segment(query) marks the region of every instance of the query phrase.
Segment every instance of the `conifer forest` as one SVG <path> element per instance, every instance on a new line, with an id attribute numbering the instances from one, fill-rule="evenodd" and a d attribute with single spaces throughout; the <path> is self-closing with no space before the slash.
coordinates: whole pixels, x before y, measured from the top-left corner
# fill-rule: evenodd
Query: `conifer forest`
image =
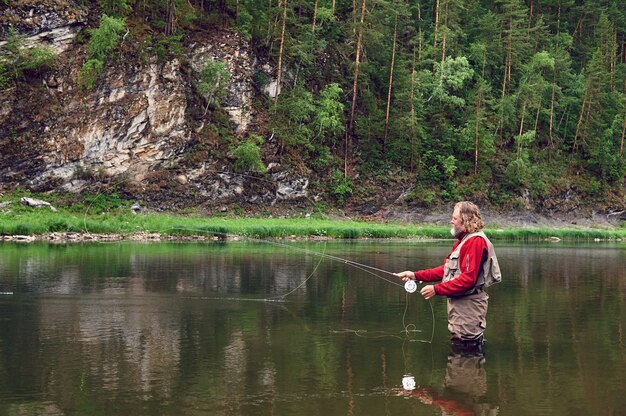
<path id="1" fill-rule="evenodd" d="M 268 136 L 279 143 L 276 150 L 283 163 L 327 177 L 332 192 L 341 202 L 353 196 L 359 178 L 403 177 L 413 182 L 410 198 L 421 203 L 469 197 L 486 200 L 497 206 L 514 205 L 521 195 L 536 200 L 573 191 L 583 198 L 599 201 L 623 194 L 626 169 L 626 4 L 621 0 L 103 0 L 83 3 L 99 8 L 103 20 L 93 22 L 90 49 L 94 42 L 106 43 L 128 31 L 125 39 L 167 57 L 174 56 L 190 35 L 227 29 L 239 32 L 249 42 L 256 55 L 270 66 L 273 76 L 261 71 L 254 73 L 258 111 L 266 114 L 238 150 L 243 168 L 262 171 L 265 152 Z M 220 111 L 218 82 L 207 82 L 196 90 L 210 116 Z M 86 81 L 107 60 L 94 53 L 81 72 Z M 262 94 L 272 86 L 280 94 Z M 206 78 L 221 76 L 217 67 Z"/>

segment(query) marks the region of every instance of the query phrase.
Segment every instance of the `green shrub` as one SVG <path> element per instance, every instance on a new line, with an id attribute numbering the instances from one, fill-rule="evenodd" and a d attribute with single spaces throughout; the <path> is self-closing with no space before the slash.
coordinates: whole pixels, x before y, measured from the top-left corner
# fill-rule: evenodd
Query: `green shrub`
<path id="1" fill-rule="evenodd" d="M 602 189 L 602 185 L 600 181 L 593 179 L 592 179 L 589 184 L 587 188 L 587 193 L 590 197 L 591 196 L 599 194 Z"/>
<path id="2" fill-rule="evenodd" d="M 90 89 L 94 87 L 98 76 L 102 70 L 104 64 L 101 60 L 97 59 L 89 59 L 82 67 L 78 75 L 78 82 L 81 87 L 85 88 Z"/>
<path id="3" fill-rule="evenodd" d="M 340 236 L 341 238 L 350 239 L 356 239 L 361 237 L 362 233 L 360 229 L 352 228 L 343 228 L 345 229 L 341 229 Z"/>
<path id="4" fill-rule="evenodd" d="M 7 70 L 6 68 L 2 62 L 0 62 L 0 90 L 4 89 L 9 82 L 10 80 L 10 76 L 9 78 Z"/>
<path id="5" fill-rule="evenodd" d="M 36 73 L 43 72 L 52 68 L 56 60 L 56 56 L 54 50 L 49 47 L 44 46 L 42 47 L 35 47 L 29 49 L 23 53 L 24 60 L 22 64 L 24 70 Z"/>
<path id="6" fill-rule="evenodd" d="M 158 40 L 153 46 L 154 51 L 157 57 L 157 60 L 160 64 L 165 62 L 172 57 L 180 56 L 183 54 L 182 37 L 184 36 L 179 34 L 166 37 Z"/>
<path id="7" fill-rule="evenodd" d="M 255 86 L 259 89 L 261 90 L 261 89 L 265 88 L 265 86 L 269 84 L 270 80 L 269 76 L 264 72 L 262 71 L 256 71 L 252 76 L 252 81 Z"/>
<path id="8" fill-rule="evenodd" d="M 104 12 L 109 15 L 118 16 L 124 16 L 129 14 L 132 12 L 132 8 L 130 4 L 130 0 L 98 0 Z"/>
<path id="9" fill-rule="evenodd" d="M 252 135 L 252 137 L 237 146 L 231 153 L 232 157 L 236 159 L 234 167 L 236 172 L 251 172 L 264 173 L 267 169 L 261 159 L 261 150 L 257 142 L 262 143 L 263 139 L 259 136 Z"/>
<path id="10" fill-rule="evenodd" d="M 251 30 L 253 22 L 253 18 L 250 14 L 246 9 L 241 9 L 237 15 L 237 29 L 240 34 L 248 41 L 252 39 Z"/>
<path id="11" fill-rule="evenodd" d="M 91 38 L 88 46 L 90 57 L 104 61 L 118 46 L 126 29 L 125 23 L 123 19 L 102 15 L 99 28 L 90 30 Z"/>
<path id="12" fill-rule="evenodd" d="M 107 16 L 105 13 L 102 17 L 98 28 L 90 30 L 91 38 L 88 45 L 89 53 L 89 57 L 79 72 L 78 79 L 79 85 L 85 88 L 90 89 L 94 87 L 96 80 L 102 69 L 106 60 L 110 55 L 118 46 L 121 40 L 126 27 L 123 19 Z"/>
<path id="13" fill-rule="evenodd" d="M 353 190 L 352 183 L 349 177 L 345 177 L 341 171 L 335 170 L 331 176 L 332 187 L 331 191 L 333 195 L 337 198 L 338 202 L 343 205 L 347 199 L 353 194 Z"/>
<path id="14" fill-rule="evenodd" d="M 228 91 L 227 89 L 230 76 L 225 64 L 220 61 L 211 60 L 206 63 L 200 74 L 200 79 L 197 85 L 197 91 L 205 100 L 206 103 L 205 114 L 210 105 L 218 105 L 226 96 Z"/>
<path id="15" fill-rule="evenodd" d="M 0 59 L 0 89 L 6 87 L 10 80 L 19 80 L 23 78 L 25 73 L 40 74 L 50 69 L 54 66 L 56 60 L 56 56 L 52 48 L 46 46 L 30 48 L 26 46 L 24 38 L 19 36 L 15 30 L 10 29 Z"/>
<path id="16" fill-rule="evenodd" d="M 90 214 L 98 214 L 126 207 L 131 205 L 131 201 L 121 199 L 121 197 L 116 193 L 107 194 L 103 193 L 92 195 L 87 194 L 83 196 L 86 205 Z"/>

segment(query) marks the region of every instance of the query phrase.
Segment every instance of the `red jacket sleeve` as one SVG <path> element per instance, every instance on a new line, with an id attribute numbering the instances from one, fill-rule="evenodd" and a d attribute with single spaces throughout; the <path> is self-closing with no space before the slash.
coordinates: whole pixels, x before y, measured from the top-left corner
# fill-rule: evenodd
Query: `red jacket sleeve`
<path id="1" fill-rule="evenodd" d="M 459 255 L 459 260 L 461 264 L 461 275 L 451 281 L 440 283 L 435 285 L 435 291 L 438 295 L 449 296 L 459 295 L 468 291 L 475 285 L 482 263 L 486 257 L 487 251 L 487 245 L 484 239 L 478 236 L 475 236 L 466 241 L 461 248 Z M 444 269 L 444 265 L 435 268 L 417 271 L 415 273 L 416 280 L 428 282 L 439 281 L 443 279 Z M 458 246 L 461 240 L 457 240 L 453 246 L 452 251 Z M 444 261 L 448 258 L 449 254 Z"/>
<path id="2" fill-rule="evenodd" d="M 427 281 L 429 282 L 442 280 L 444 272 L 444 266 L 442 265 L 436 268 L 421 270 L 415 272 L 415 276 L 416 280 L 421 281 Z"/>

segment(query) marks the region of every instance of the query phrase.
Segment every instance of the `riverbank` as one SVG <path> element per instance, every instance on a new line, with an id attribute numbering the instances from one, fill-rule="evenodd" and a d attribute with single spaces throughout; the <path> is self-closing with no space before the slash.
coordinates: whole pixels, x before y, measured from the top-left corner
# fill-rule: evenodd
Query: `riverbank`
<path id="1" fill-rule="evenodd" d="M 0 241 L 26 242 L 37 241 L 62 242 L 117 241 L 125 240 L 138 241 L 207 240 L 262 239 L 438 239 L 450 239 L 449 225 L 433 225 L 394 221 L 376 221 L 329 218 L 318 216 L 308 216 L 285 218 L 241 217 L 204 217 L 193 215 L 177 215 L 157 213 L 144 213 L 130 214 L 123 212 L 105 212 L 93 215 L 82 214 L 65 210 L 54 211 L 44 208 L 29 211 L 15 212 L 3 212 L 0 216 Z M 496 227 L 488 225 L 484 230 L 490 238 L 496 240 L 510 240 L 533 241 L 550 240 L 555 241 L 626 240 L 626 228 L 588 227 L 540 227 L 530 226 Z"/>
<path id="2" fill-rule="evenodd" d="M 292 209 L 265 211 L 263 215 L 229 210 L 209 213 L 196 211 L 162 212 L 148 209 L 135 202 L 124 200 L 115 195 L 48 195 L 45 201 L 41 195 L 24 195 L 14 194 L 0 197 L 0 241 L 39 241 L 72 242 L 132 240 L 138 241 L 235 239 L 240 238 L 266 239 L 270 238 L 289 239 L 374 239 L 378 238 L 425 239 L 450 239 L 449 222 L 450 210 L 412 210 L 396 206 L 384 216 L 351 218 L 341 211 L 326 213 Z M 626 240 L 626 223 L 622 220 L 613 226 L 599 216 L 597 222 L 580 222 L 571 217 L 569 223 L 555 218 L 550 219 L 524 213 L 504 214 L 484 210 L 483 217 L 487 225 L 485 231 L 494 240 Z"/>

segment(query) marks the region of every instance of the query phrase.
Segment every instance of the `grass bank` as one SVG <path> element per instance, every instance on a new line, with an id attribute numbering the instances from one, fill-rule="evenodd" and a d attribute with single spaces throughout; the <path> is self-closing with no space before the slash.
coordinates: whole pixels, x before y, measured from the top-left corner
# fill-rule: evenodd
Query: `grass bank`
<path id="1" fill-rule="evenodd" d="M 35 208 L 19 203 L 20 194 L 0 197 L 0 236 L 25 235 L 46 235 L 52 233 L 74 233 L 113 234 L 128 236 L 140 233 L 155 233 L 172 236 L 242 236 L 256 238 L 305 238 L 309 237 L 346 239 L 377 238 L 450 238 L 448 226 L 342 220 L 332 220 L 319 216 L 291 218 L 250 217 L 240 218 L 228 216 L 203 217 L 192 215 L 175 215 L 159 213 L 133 213 L 130 202 L 122 200 L 113 195 L 82 196 L 80 200 L 70 199 L 76 196 L 56 195 L 52 202 L 48 194 L 46 199 L 56 207 L 56 211 L 48 206 Z M 626 239 L 626 228 L 560 228 L 524 227 L 497 229 L 487 227 L 485 231 L 494 240 L 541 240 L 555 238 L 566 240 Z"/>

